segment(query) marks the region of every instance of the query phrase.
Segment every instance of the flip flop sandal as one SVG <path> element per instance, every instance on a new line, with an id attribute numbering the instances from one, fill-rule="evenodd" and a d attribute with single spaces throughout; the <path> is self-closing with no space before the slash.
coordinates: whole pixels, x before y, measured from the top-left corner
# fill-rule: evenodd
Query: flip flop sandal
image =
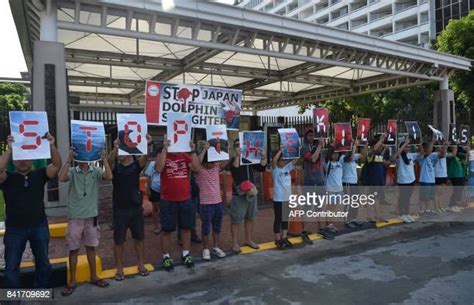
<path id="1" fill-rule="evenodd" d="M 311 245 L 313 244 L 313 242 L 309 237 L 308 233 L 304 232 L 301 235 L 301 237 L 304 243 Z"/>
<path id="2" fill-rule="evenodd" d="M 99 279 L 95 281 L 91 281 L 90 284 L 101 288 L 105 288 L 109 286 L 109 283 L 106 281 L 102 279 Z"/>
<path id="3" fill-rule="evenodd" d="M 146 268 L 143 270 L 139 268 L 138 267 L 139 274 L 143 277 L 149 276 L 149 273 L 147 269 Z"/>
<path id="4" fill-rule="evenodd" d="M 245 243 L 245 245 L 251 248 L 256 250 L 260 249 L 260 246 L 258 244 L 252 243 Z"/>
<path id="5" fill-rule="evenodd" d="M 242 253 L 241 252 L 240 247 L 236 248 L 238 247 L 233 246 L 232 248 L 232 252 L 236 254 Z"/>
<path id="6" fill-rule="evenodd" d="M 65 296 L 70 296 L 75 290 L 77 286 L 75 285 L 73 286 L 66 286 L 61 293 L 62 296 L 67 297 Z"/>
<path id="7" fill-rule="evenodd" d="M 114 279 L 117 281 L 123 281 L 125 278 L 123 273 L 116 273 Z"/>

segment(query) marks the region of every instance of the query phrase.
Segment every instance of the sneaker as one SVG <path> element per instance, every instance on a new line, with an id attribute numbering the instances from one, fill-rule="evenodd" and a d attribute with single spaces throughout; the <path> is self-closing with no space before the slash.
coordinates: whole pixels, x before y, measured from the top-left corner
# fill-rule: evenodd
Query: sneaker
<path id="1" fill-rule="evenodd" d="M 286 249 L 287 248 L 293 248 L 293 244 L 287 239 L 289 238 L 285 238 L 281 240 L 283 241 L 282 242 Z"/>
<path id="2" fill-rule="evenodd" d="M 214 247 L 212 250 L 212 254 L 213 254 L 219 258 L 223 258 L 226 257 L 226 253 L 224 251 L 217 247 Z"/>
<path id="3" fill-rule="evenodd" d="M 191 255 L 187 254 L 186 256 L 182 257 L 183 262 L 184 264 L 187 268 L 191 268 L 194 267 L 193 257 Z"/>
<path id="4" fill-rule="evenodd" d="M 211 260 L 210 250 L 208 249 L 204 249 L 203 252 L 203 259 L 207 261 Z"/>
<path id="5" fill-rule="evenodd" d="M 409 219 L 408 215 L 403 215 L 399 217 L 404 223 L 410 223 L 412 222 L 410 218 Z"/>
<path id="6" fill-rule="evenodd" d="M 284 249 L 284 245 L 282 241 L 283 240 L 275 240 L 275 242 L 274 242 L 278 250 L 279 249 Z"/>
<path id="7" fill-rule="evenodd" d="M 407 219 L 410 219 L 411 222 L 415 222 L 416 220 L 413 216 L 409 215 L 405 215 L 409 218 Z"/>
<path id="8" fill-rule="evenodd" d="M 451 207 L 450 206 L 447 210 L 450 212 L 456 213 L 460 213 L 462 211 L 455 206 Z"/>
<path id="9" fill-rule="evenodd" d="M 167 258 L 163 258 L 162 265 L 164 270 L 168 272 L 172 271 L 174 269 L 173 260 L 169 257 L 165 257 Z"/>

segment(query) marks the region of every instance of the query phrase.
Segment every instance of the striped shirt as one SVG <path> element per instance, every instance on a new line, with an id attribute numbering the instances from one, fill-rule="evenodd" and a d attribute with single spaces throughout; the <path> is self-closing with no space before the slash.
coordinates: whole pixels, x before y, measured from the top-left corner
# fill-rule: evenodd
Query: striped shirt
<path id="1" fill-rule="evenodd" d="M 222 202 L 221 192 L 220 188 L 219 171 L 219 164 L 217 163 L 213 167 L 209 169 L 202 167 L 199 172 L 196 176 L 196 181 L 199 187 L 200 204 L 204 205 L 211 204 L 217 204 Z"/>

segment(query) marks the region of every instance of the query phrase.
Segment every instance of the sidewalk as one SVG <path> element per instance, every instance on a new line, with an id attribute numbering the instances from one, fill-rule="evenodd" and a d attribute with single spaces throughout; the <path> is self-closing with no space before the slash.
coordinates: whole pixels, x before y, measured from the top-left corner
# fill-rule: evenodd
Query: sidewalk
<path id="1" fill-rule="evenodd" d="M 299 261 L 303 263 L 324 258 L 358 253 L 381 244 L 404 242 L 409 239 L 416 239 L 442 233 L 448 230 L 462 230 L 473 227 L 474 210 L 470 209 L 460 214 L 448 214 L 431 219 L 435 221 L 446 221 L 444 222 L 427 222 L 421 221 L 411 224 L 392 226 L 379 229 L 360 231 L 339 236 L 334 241 L 318 240 L 313 245 L 299 246 L 294 249 L 282 251 L 274 250 L 266 251 L 245 255 L 236 255 L 223 259 L 215 259 L 210 262 L 198 262 L 194 269 L 189 270 L 181 266 L 177 267 L 173 273 L 169 273 L 162 271 L 152 272 L 149 277 L 144 278 L 137 276 L 128 278 L 122 282 L 110 281 L 110 287 L 105 289 L 98 288 L 87 284 L 80 285 L 72 296 L 65 298 L 60 296 L 61 288 L 55 289 L 56 303 L 83 304 L 88 302 L 101 303 L 99 302 L 112 303 L 129 298 L 138 298 L 150 292 L 163 289 L 167 291 L 177 291 L 173 295 L 179 295 L 179 287 L 202 281 L 214 282 L 224 275 L 235 274 L 245 274 L 246 270 L 270 267 L 273 263 L 292 262 Z"/>

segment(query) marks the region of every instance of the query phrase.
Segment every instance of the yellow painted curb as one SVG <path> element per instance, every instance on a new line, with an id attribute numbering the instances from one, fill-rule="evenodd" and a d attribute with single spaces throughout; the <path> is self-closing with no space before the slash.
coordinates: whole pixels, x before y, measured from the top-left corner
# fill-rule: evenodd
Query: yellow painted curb
<path id="1" fill-rule="evenodd" d="M 66 233 L 67 227 L 67 223 L 58 223 L 54 224 L 49 224 L 50 237 L 53 238 L 64 238 Z M 0 236 L 4 236 L 5 232 L 5 230 L 3 229 L 1 230 L 0 231 Z"/>
<path id="2" fill-rule="evenodd" d="M 277 248 L 274 242 L 272 241 L 273 242 L 268 242 L 260 244 L 259 245 L 260 249 L 254 249 L 250 247 L 246 246 L 240 248 L 241 252 L 241 254 L 246 254 L 268 250 L 275 249 Z M 301 237 L 293 237 L 288 239 L 293 244 L 299 244 L 303 243 L 303 241 Z M 316 240 L 324 238 L 321 235 L 317 234 L 310 234 L 309 236 L 310 240 Z"/>
<path id="3" fill-rule="evenodd" d="M 398 224 L 400 224 L 405 223 L 401 219 L 397 217 L 398 218 L 393 218 L 386 221 L 388 222 L 382 221 L 377 221 L 376 223 L 376 227 L 379 228 L 385 227 L 388 226 Z"/>
<path id="4" fill-rule="evenodd" d="M 111 278 L 115 277 L 116 271 L 116 269 L 107 269 L 98 274 L 99 277 L 104 279 Z M 123 270 L 125 276 L 139 274 L 138 266 L 132 266 L 128 267 L 125 267 Z M 150 264 L 145 264 L 145 267 L 149 272 L 154 271 L 154 267 Z"/>

